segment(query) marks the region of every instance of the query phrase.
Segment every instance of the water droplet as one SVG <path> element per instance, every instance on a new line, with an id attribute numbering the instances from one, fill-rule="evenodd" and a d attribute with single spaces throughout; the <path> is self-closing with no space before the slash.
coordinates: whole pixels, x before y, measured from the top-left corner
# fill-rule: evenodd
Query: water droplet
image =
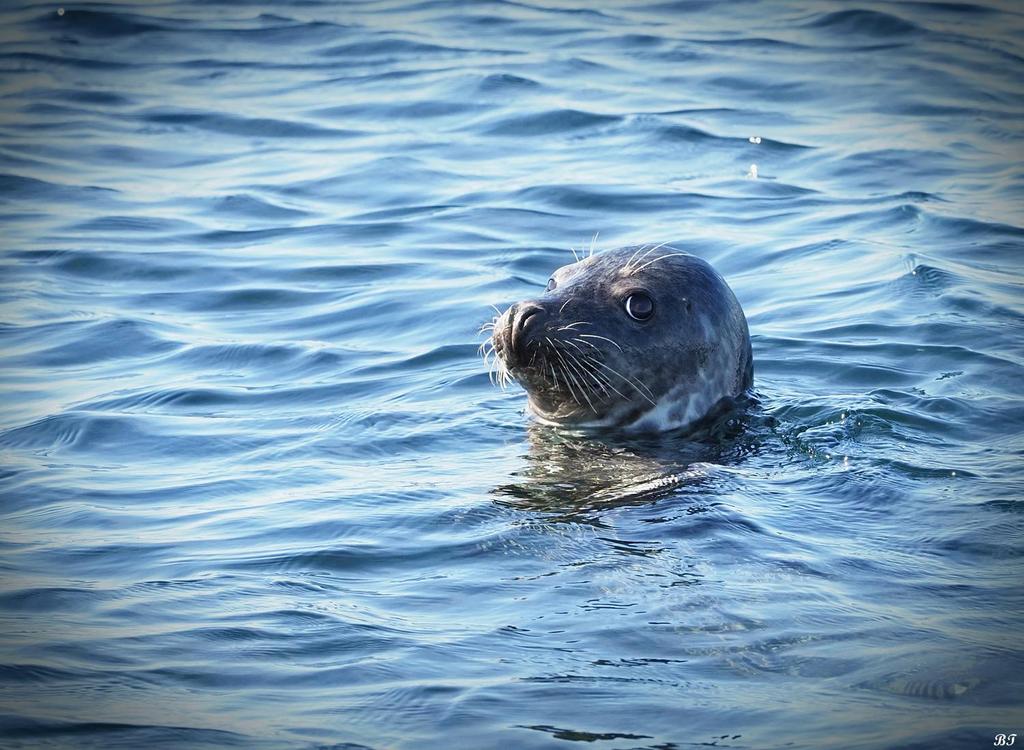
<path id="1" fill-rule="evenodd" d="M 750 165 L 747 177 L 753 179 L 758 179 L 758 167 L 756 163 Z"/>
<path id="2" fill-rule="evenodd" d="M 65 9 L 63 8 L 59 8 L 57 11 L 58 16 L 63 16 L 65 13 Z"/>
<path id="3" fill-rule="evenodd" d="M 761 142 L 761 137 L 759 136 L 752 136 L 748 139 L 750 143 L 755 144 L 760 144 Z"/>

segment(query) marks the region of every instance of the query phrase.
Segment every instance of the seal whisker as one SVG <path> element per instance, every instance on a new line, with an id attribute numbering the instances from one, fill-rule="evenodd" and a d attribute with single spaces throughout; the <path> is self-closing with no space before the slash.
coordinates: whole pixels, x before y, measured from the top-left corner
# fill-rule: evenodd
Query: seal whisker
<path id="1" fill-rule="evenodd" d="M 578 406 L 582 406 L 579 396 L 584 395 L 582 386 L 576 377 L 570 370 L 568 363 L 565 362 L 561 352 L 556 350 L 556 354 L 562 362 L 563 366 L 563 372 L 566 378 L 567 386 L 568 384 L 573 395 L 573 399 Z M 579 395 L 571 388 L 574 383 L 579 391 Z"/>
<path id="2" fill-rule="evenodd" d="M 557 347 L 549 337 L 545 337 L 545 338 L 552 350 L 559 358 L 565 368 L 563 372 L 565 376 L 565 381 L 571 396 L 573 400 L 577 405 L 582 406 L 582 405 L 572 386 L 573 379 L 571 373 L 569 373 L 561 354 Z"/>
<path id="3" fill-rule="evenodd" d="M 572 330 L 574 326 L 585 324 L 590 324 L 586 321 L 578 321 L 558 328 L 557 331 Z"/>
<path id="4" fill-rule="evenodd" d="M 599 235 L 599 232 L 595 232 L 591 241 L 590 248 L 589 257 L 592 257 L 594 253 L 595 244 Z"/>
<path id="5" fill-rule="evenodd" d="M 590 338 L 599 339 L 607 341 L 612 344 L 618 348 L 620 352 L 623 351 L 622 347 L 616 342 L 609 338 L 602 336 L 594 334 L 578 334 L 584 338 Z"/>
<path id="6" fill-rule="evenodd" d="M 605 363 L 601 364 L 620 377 L 635 388 L 640 392 L 645 393 L 651 399 L 655 398 L 653 391 L 637 376 L 630 376 L 621 374 L 609 366 Z"/>
<path id="7" fill-rule="evenodd" d="M 581 260 L 574 247 L 570 246 L 570 249 L 577 263 Z"/>
<path id="8" fill-rule="evenodd" d="M 667 241 L 654 246 L 649 247 L 636 261 L 636 265 L 643 263 L 643 261 L 653 253 L 668 244 Z M 635 266 L 631 268 L 628 264 L 627 267 L 627 274 L 631 274 L 635 272 Z"/>
<path id="9" fill-rule="evenodd" d="M 589 363 L 581 362 L 581 365 L 593 383 L 603 391 L 606 397 L 610 397 L 611 393 L 608 389 L 608 384 L 606 385 L 605 378 L 594 370 L 587 367 Z"/>
<path id="10" fill-rule="evenodd" d="M 484 350 L 482 349 L 477 352 L 482 356 L 484 365 L 488 370 L 490 372 L 493 366 L 490 360 L 491 355 L 494 350 Z"/>
<path id="11" fill-rule="evenodd" d="M 488 377 L 490 382 L 499 386 L 504 390 L 511 381 L 511 376 L 507 367 L 501 357 L 497 355 L 494 345 L 489 341 L 480 347 L 488 346 L 484 351 L 484 363 L 488 370 Z"/>
<path id="12" fill-rule="evenodd" d="M 642 263 L 644 259 L 657 250 L 659 246 L 645 245 L 642 250 L 642 253 L 633 261 L 626 267 L 627 274 L 631 272 L 632 268 L 636 264 Z"/>
<path id="13" fill-rule="evenodd" d="M 589 352 L 585 352 L 577 346 L 577 350 L 581 352 L 581 357 L 593 368 L 592 373 L 596 379 L 601 383 L 606 395 L 608 392 L 605 385 L 611 388 L 623 399 L 628 400 L 626 396 L 616 389 L 609 378 L 595 368 L 605 366 L 603 360 L 597 356 L 603 354 L 600 348 L 588 341 L 576 340 L 591 347 L 595 351 Z"/>
<path id="14" fill-rule="evenodd" d="M 555 380 L 555 384 L 558 385 L 558 373 L 562 368 L 555 369 L 555 361 L 548 357 L 548 366 L 551 367 L 551 373 Z M 546 336 L 543 339 L 548 342 L 548 347 L 557 354 L 558 353 L 554 343 L 551 339 Z M 562 379 L 565 383 L 568 387 L 568 379 L 563 377 Z M 572 388 L 566 388 L 571 396 Z"/>
<path id="15" fill-rule="evenodd" d="M 617 389 L 608 377 L 596 371 L 594 371 L 595 377 L 599 376 L 601 381 L 621 398 L 625 401 L 629 400 L 627 396 Z M 584 358 L 591 364 L 595 366 L 600 366 L 603 364 L 588 357 Z"/>
<path id="16" fill-rule="evenodd" d="M 597 415 L 597 410 L 594 406 L 588 395 L 587 390 L 584 386 L 586 379 L 581 369 L 573 365 L 573 358 L 571 352 L 565 352 L 565 355 L 570 359 L 566 363 L 567 367 L 573 370 L 578 374 L 583 376 L 584 383 L 580 383 L 578 380 L 576 381 L 581 393 L 592 411 Z M 558 352 L 560 358 L 562 356 L 562 352 Z"/>
<path id="17" fill-rule="evenodd" d="M 552 382 L 554 387 L 558 388 L 558 380 L 556 372 L 554 368 L 553 363 L 549 362 L 548 365 L 552 375 Z"/>
<path id="18" fill-rule="evenodd" d="M 569 370 L 567 364 L 562 371 L 566 379 L 566 383 L 570 390 L 573 400 L 578 406 L 582 406 L 580 399 L 573 388 L 573 383 L 579 388 L 579 382 Z M 562 365 L 565 365 L 564 361 Z"/>
<path id="19" fill-rule="evenodd" d="M 574 364 L 577 370 L 583 377 L 584 383 L 591 382 L 600 387 L 604 391 L 606 395 L 610 395 L 607 390 L 596 377 L 594 371 L 587 366 L 579 357 L 567 351 L 566 353 Z M 593 395 L 597 396 L 595 388 L 590 388 Z M 592 410 L 597 413 L 592 404 L 591 405 Z M 571 340 L 565 342 L 572 344 Z"/>
<path id="20" fill-rule="evenodd" d="M 484 365 L 487 370 L 489 384 L 495 385 L 494 371 L 493 367 L 485 355 L 484 360 Z"/>
<path id="21" fill-rule="evenodd" d="M 595 399 L 599 397 L 596 389 L 593 385 L 598 382 L 594 379 L 592 371 L 587 368 L 575 355 L 567 351 L 566 353 L 574 367 L 581 377 L 585 388 L 585 396 L 595 415 L 599 413 L 589 396 L 593 396 Z"/>
<path id="22" fill-rule="evenodd" d="M 620 373 L 616 370 L 605 363 L 597 363 L 599 367 L 607 370 L 620 378 L 626 383 L 631 386 L 645 399 L 655 407 L 656 402 L 649 388 L 637 379 L 632 379 Z"/>
<path id="23" fill-rule="evenodd" d="M 485 359 L 485 363 L 487 367 L 488 377 L 489 382 L 494 385 L 498 385 L 498 379 L 496 375 L 496 364 Z"/>
<path id="24" fill-rule="evenodd" d="M 592 360 L 599 361 L 592 352 L 588 352 L 582 349 L 578 344 L 581 343 L 588 345 L 600 353 L 600 349 L 590 342 L 579 342 L 575 339 L 566 339 L 565 343 L 576 349 L 580 356 L 592 359 Z"/>
<path id="25" fill-rule="evenodd" d="M 575 370 L 581 374 L 586 382 L 586 377 L 590 372 L 584 367 L 583 367 L 577 355 L 566 349 L 561 350 L 575 366 Z M 582 353 L 582 352 L 571 340 L 565 340 L 561 342 L 572 346 Z"/>
<path id="26" fill-rule="evenodd" d="M 574 339 L 577 343 L 584 344 L 600 352 L 600 347 L 593 343 L 589 341 L 585 341 L 578 337 Z"/>
<path id="27" fill-rule="evenodd" d="M 652 264 L 664 259 L 671 257 L 681 256 L 685 253 L 671 253 L 659 257 L 646 263 L 630 272 L 630 274 L 635 274 Z"/>
<path id="28" fill-rule="evenodd" d="M 493 370 L 493 366 L 489 358 L 494 349 L 492 342 L 488 340 L 480 344 L 478 348 L 478 354 L 482 356 L 484 365 L 488 372 L 489 383 L 494 384 Z"/>
<path id="29" fill-rule="evenodd" d="M 636 257 L 639 253 L 644 251 L 649 245 L 642 245 L 637 249 L 623 267 L 628 273 L 629 268 Z"/>

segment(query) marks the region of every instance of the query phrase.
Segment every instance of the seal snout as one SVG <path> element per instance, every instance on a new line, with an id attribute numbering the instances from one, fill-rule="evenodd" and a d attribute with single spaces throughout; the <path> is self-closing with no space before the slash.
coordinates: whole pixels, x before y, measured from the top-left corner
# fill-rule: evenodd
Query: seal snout
<path id="1" fill-rule="evenodd" d="M 512 345 L 519 353 L 523 353 L 522 348 L 528 343 L 529 331 L 537 328 L 544 318 L 544 310 L 539 304 L 531 302 L 524 302 L 515 305 L 512 336 Z"/>
<path id="2" fill-rule="evenodd" d="M 504 332 L 505 346 L 501 347 L 503 357 L 510 368 L 525 364 L 528 346 L 532 343 L 535 332 L 542 327 L 547 315 L 545 310 L 539 303 L 528 301 L 514 304 L 506 313 L 507 324 Z"/>

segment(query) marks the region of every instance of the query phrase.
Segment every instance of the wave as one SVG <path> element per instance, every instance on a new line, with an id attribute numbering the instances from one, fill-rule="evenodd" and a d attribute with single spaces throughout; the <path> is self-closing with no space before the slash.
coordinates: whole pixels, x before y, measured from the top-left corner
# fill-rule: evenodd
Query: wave
<path id="1" fill-rule="evenodd" d="M 620 117 L 592 113 L 568 109 L 563 109 L 527 115 L 516 115 L 503 118 L 483 129 L 483 133 L 489 135 L 540 136 L 570 132 L 609 125 L 620 122 Z"/>
<path id="2" fill-rule="evenodd" d="M 832 34 L 841 35 L 859 35 L 882 39 L 915 35 L 921 33 L 922 29 L 912 22 L 892 13 L 862 9 L 851 9 L 824 14 L 806 23 L 806 27 L 824 30 Z"/>
<path id="3" fill-rule="evenodd" d="M 362 134 L 358 131 L 322 127 L 305 123 L 269 118 L 248 118 L 212 112 L 172 110 L 174 111 L 150 110 L 139 115 L 142 121 L 152 124 L 184 128 L 192 128 L 230 135 L 273 138 L 349 138 Z"/>
<path id="4" fill-rule="evenodd" d="M 277 747 L 512 746 L 568 739 L 816 747 L 842 736 L 847 746 L 972 743 L 972 717 L 1017 707 L 1022 690 L 1019 580 L 1024 359 L 1019 162 L 1019 17 L 991 5 L 924 3 L 777 8 L 754 2 L 646 2 L 602 11 L 518 0 L 334 3 L 312 0 L 261 7 L 244 0 L 187 3 L 2 8 L 5 122 L 0 127 L 2 415 L 0 419 L 0 600 L 4 739 L 11 745 Z M 552 270 L 574 262 L 570 247 L 601 250 L 639 241 L 667 242 L 705 258 L 724 274 L 747 313 L 755 355 L 754 392 L 696 433 L 636 437 L 555 430 L 534 423 L 521 387 L 493 388 L 477 349 L 495 309 L 541 294 Z M 610 306 L 604 323 L 638 345 L 647 334 Z M 942 705 L 925 732 L 915 720 L 924 704 Z M 885 699 L 870 723 L 851 705 Z M 701 717 L 689 734 L 679 732 L 682 715 Z"/>

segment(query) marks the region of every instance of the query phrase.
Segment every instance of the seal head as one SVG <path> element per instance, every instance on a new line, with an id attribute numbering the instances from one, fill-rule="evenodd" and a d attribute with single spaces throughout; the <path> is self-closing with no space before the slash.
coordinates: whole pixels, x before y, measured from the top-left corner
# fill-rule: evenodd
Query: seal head
<path id="1" fill-rule="evenodd" d="M 582 428 L 609 427 L 634 432 L 652 432 L 688 427 L 704 417 L 723 401 L 739 396 L 752 385 L 752 352 L 746 319 L 736 298 L 721 276 L 702 259 L 669 246 L 632 246 L 597 254 L 556 270 L 541 297 L 516 303 L 495 319 L 491 342 L 500 380 L 514 378 L 528 393 L 530 410 L 543 423 Z"/>

